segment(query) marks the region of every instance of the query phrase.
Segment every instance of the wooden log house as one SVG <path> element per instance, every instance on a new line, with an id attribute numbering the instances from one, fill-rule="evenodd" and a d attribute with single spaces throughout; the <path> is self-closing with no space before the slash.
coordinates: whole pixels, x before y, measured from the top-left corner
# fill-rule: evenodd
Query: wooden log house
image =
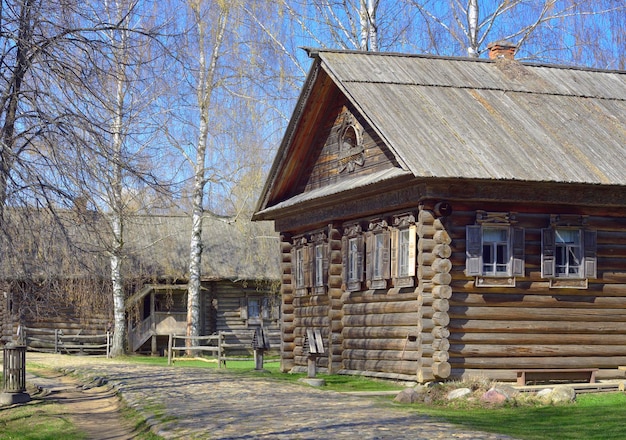
<path id="1" fill-rule="evenodd" d="M 105 333 L 113 328 L 113 309 L 110 287 L 109 263 L 98 239 L 108 241 L 106 218 L 97 229 L 105 238 L 88 231 L 87 224 L 78 222 L 72 212 L 61 213 L 60 218 L 69 234 L 82 237 L 81 244 L 91 252 L 76 256 L 57 233 L 54 222 L 41 213 L 28 212 L 30 218 L 48 226 L 40 230 L 34 227 L 18 235 L 25 241 L 11 244 L 13 252 L 2 252 L 5 257 L 0 264 L 0 345 L 15 341 L 18 328 L 32 328 L 52 335 L 56 329 L 67 335 L 92 335 Z M 202 309 L 202 334 L 207 335 L 219 331 L 240 332 L 236 339 L 227 342 L 247 344 L 250 348 L 255 329 L 262 326 L 272 334 L 279 330 L 280 302 L 277 298 L 278 256 L 272 252 L 279 239 L 269 222 L 253 223 L 248 220 L 207 215 L 203 220 Z M 130 352 L 162 352 L 167 346 L 167 338 L 170 333 L 185 335 L 187 308 L 187 267 L 191 221 L 187 215 L 134 215 L 125 219 L 126 230 L 124 276 L 126 282 L 128 327 L 128 348 Z M 70 263 L 71 258 L 82 258 L 92 264 L 91 270 Z M 272 349 L 278 350 L 281 341 L 271 340 Z M 78 305 L 76 297 L 88 303 Z"/>
<path id="2" fill-rule="evenodd" d="M 313 63 L 265 186 L 253 220 L 273 220 L 281 238 L 282 286 L 282 369 L 306 372 L 308 353 L 307 330 L 320 331 L 326 347 L 317 360 L 319 370 L 420 381 L 475 377 L 514 381 L 521 369 L 590 369 L 598 379 L 624 377 L 619 368 L 626 363 L 626 72 L 520 63 L 512 58 L 512 48 L 496 46 L 491 60 L 325 50 L 308 50 Z"/>

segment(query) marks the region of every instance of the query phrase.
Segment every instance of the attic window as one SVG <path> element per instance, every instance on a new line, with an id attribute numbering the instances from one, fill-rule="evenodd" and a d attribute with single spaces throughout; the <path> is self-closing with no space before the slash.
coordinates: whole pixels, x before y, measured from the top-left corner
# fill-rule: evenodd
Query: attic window
<path id="1" fill-rule="evenodd" d="M 343 120 L 337 133 L 337 143 L 339 147 L 338 170 L 340 173 L 344 171 L 350 173 L 354 172 L 357 166 L 363 166 L 365 161 L 365 157 L 362 136 L 362 129 L 352 114 L 346 111 L 342 114 Z"/>

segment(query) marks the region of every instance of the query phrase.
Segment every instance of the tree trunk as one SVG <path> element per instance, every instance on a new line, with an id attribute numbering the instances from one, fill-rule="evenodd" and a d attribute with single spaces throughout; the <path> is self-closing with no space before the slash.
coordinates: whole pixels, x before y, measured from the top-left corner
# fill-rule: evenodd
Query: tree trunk
<path id="1" fill-rule="evenodd" d="M 124 284 L 121 270 L 124 250 L 123 214 L 123 180 L 122 159 L 123 137 L 122 130 L 125 99 L 124 94 L 125 73 L 123 65 L 119 65 L 116 80 L 116 90 L 113 125 L 112 127 L 113 143 L 112 147 L 113 157 L 110 165 L 113 171 L 111 184 L 112 188 L 111 202 L 112 208 L 112 224 L 113 240 L 111 256 L 111 274 L 114 310 L 114 332 L 111 351 L 111 356 L 115 357 L 125 353 L 124 340 L 126 328 Z"/>
<path id="2" fill-rule="evenodd" d="M 469 0 L 468 5 L 468 11 L 467 15 L 468 21 L 468 30 L 469 44 L 467 49 L 469 57 L 479 57 L 478 44 L 478 29 L 479 11 L 478 0 Z"/>
<path id="3" fill-rule="evenodd" d="M 190 246 L 187 323 L 187 337 L 200 336 L 201 318 L 200 302 L 201 284 L 202 237 L 202 219 L 204 212 L 203 200 L 207 180 L 205 168 L 212 94 L 215 87 L 214 79 L 216 74 L 217 64 L 226 27 L 228 21 L 229 7 L 226 3 L 220 6 L 220 15 L 210 54 L 208 60 L 206 55 L 209 34 L 201 13 L 201 4 L 189 1 L 189 4 L 196 20 L 195 25 L 199 44 L 198 75 L 196 88 L 200 117 L 194 172 L 194 186 L 192 198 L 192 226 Z M 197 345 L 194 340 L 187 339 L 186 347 Z"/>

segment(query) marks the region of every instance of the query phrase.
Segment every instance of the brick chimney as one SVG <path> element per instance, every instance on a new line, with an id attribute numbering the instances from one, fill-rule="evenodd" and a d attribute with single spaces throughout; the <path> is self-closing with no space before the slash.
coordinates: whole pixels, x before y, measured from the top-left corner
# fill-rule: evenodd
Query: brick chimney
<path id="1" fill-rule="evenodd" d="M 517 49 L 516 45 L 510 42 L 501 40 L 489 44 L 487 47 L 489 50 L 489 59 L 506 59 L 513 60 Z"/>

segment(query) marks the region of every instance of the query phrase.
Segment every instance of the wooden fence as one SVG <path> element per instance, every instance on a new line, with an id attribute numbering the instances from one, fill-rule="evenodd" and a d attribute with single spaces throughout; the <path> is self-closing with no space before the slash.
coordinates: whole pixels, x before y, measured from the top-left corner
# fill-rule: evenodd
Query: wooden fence
<path id="1" fill-rule="evenodd" d="M 51 353 L 74 354 L 96 354 L 110 356 L 111 335 L 108 331 L 104 334 L 88 335 L 82 335 L 80 331 L 74 334 L 68 334 L 58 329 L 31 328 L 25 327 L 22 330 L 22 337 L 26 345 L 28 350 Z"/>
<path id="2" fill-rule="evenodd" d="M 173 335 L 169 335 L 168 346 L 168 366 L 175 362 L 176 352 L 197 352 L 202 353 L 206 352 L 210 353 L 212 357 L 215 357 L 218 364 L 218 368 L 225 366 L 227 361 L 248 361 L 251 357 L 242 357 L 241 352 L 248 352 L 253 348 L 252 346 L 254 335 L 254 331 L 221 331 L 216 334 L 207 336 L 192 337 Z M 190 347 L 186 347 L 187 340 L 194 340 L 198 342 Z M 279 332 L 268 332 L 273 339 L 279 337 Z M 272 360 L 264 360 L 264 362 L 272 362 Z M 177 341 L 183 341 L 177 344 Z"/>

